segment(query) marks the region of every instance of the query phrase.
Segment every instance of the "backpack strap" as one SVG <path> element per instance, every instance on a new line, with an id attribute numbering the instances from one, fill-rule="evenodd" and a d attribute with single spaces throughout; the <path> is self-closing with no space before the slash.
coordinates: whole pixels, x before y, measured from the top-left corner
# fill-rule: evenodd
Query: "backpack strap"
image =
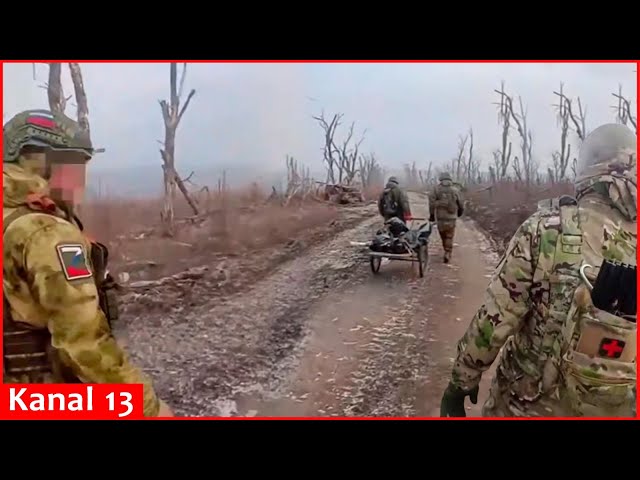
<path id="1" fill-rule="evenodd" d="M 545 324 L 545 332 L 541 347 L 541 353 L 545 363 L 544 371 L 548 373 L 552 371 L 559 372 L 559 364 L 561 359 L 563 344 L 563 331 L 567 327 L 566 322 L 572 305 L 574 293 L 582 281 L 580 274 L 580 269 L 582 262 L 582 250 L 583 236 L 579 216 L 579 208 L 576 200 L 571 197 L 561 197 L 558 202 L 560 225 L 560 230 L 556 239 L 553 260 L 548 268 L 548 286 L 549 290 L 548 305 L 548 312 Z M 555 374 L 543 380 L 542 391 L 547 391 L 557 385 Z"/>

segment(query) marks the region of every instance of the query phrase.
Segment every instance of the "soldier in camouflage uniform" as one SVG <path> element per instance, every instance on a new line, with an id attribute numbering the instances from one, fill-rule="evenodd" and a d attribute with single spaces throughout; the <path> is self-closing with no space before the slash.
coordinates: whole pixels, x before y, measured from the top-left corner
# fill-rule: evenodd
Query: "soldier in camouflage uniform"
<path id="1" fill-rule="evenodd" d="M 441 239 L 444 251 L 444 262 L 447 263 L 451 260 L 457 218 L 463 214 L 463 203 L 450 175 L 446 172 L 439 175 L 439 183 L 429 195 L 430 222 L 437 222 L 437 226 Z"/>
<path id="2" fill-rule="evenodd" d="M 605 259 L 636 267 L 637 225 L 636 135 L 623 125 L 606 124 L 593 131 L 585 140 L 581 148 L 575 183 L 576 198 L 566 196 L 547 203 L 522 224 L 514 235 L 489 284 L 485 299 L 459 344 L 451 380 L 442 398 L 441 416 L 465 416 L 464 400 L 467 395 L 476 404 L 481 376 L 492 364 L 502 348 L 501 358 L 482 414 L 486 417 L 560 416 L 583 417 L 601 416 L 620 417 L 633 416 L 635 412 L 636 360 L 636 329 L 635 304 L 631 315 L 597 309 L 589 289 Z"/>
<path id="3" fill-rule="evenodd" d="M 110 321 L 117 316 L 112 279 L 106 272 L 107 251 L 103 245 L 91 242 L 82 232 L 82 225 L 73 212 L 83 194 L 86 164 L 94 153 L 90 140 L 72 119 L 43 110 L 32 110 L 18 114 L 5 124 L 3 130 L 3 306 L 3 383 L 120 383 L 144 385 L 144 416 L 172 416 L 170 409 L 156 397 L 151 380 L 131 363 L 112 335 Z"/>
<path id="4" fill-rule="evenodd" d="M 400 188 L 398 179 L 394 176 L 390 176 L 378 202 L 378 207 L 380 215 L 382 215 L 385 221 L 389 220 L 391 218 L 396 217 L 406 222 L 412 219 L 409 201 L 406 192 Z"/>

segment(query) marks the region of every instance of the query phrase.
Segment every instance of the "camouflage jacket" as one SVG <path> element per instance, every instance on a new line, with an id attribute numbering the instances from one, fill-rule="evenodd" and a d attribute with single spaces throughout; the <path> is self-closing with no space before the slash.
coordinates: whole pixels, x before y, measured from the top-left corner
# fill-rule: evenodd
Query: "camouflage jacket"
<path id="1" fill-rule="evenodd" d="M 429 197 L 429 204 L 430 216 L 435 216 L 436 220 L 445 221 L 454 221 L 458 218 L 458 214 L 463 208 L 463 206 L 458 189 L 451 180 L 444 180 L 435 186 Z"/>
<path id="2" fill-rule="evenodd" d="M 380 214 L 387 219 L 391 217 L 385 214 L 384 209 L 384 198 L 385 194 L 389 194 L 392 201 L 396 204 L 397 208 L 396 213 L 391 216 L 396 216 L 403 220 L 405 215 L 411 213 L 409 201 L 406 192 L 395 183 L 387 183 L 385 189 L 381 195 L 378 202 L 378 209 Z"/>
<path id="3" fill-rule="evenodd" d="M 3 219 L 5 223 L 3 256 L 4 298 L 10 312 L 5 312 L 5 336 L 9 325 L 11 329 L 42 333 L 51 368 L 41 374 L 12 374 L 5 360 L 4 383 L 66 383 L 69 378 L 86 383 L 123 383 L 144 385 L 144 415 L 158 416 L 159 403 L 150 379 L 131 363 L 113 336 L 105 316 L 98 303 L 98 294 L 88 254 L 91 245 L 79 228 L 60 211 L 47 213 L 35 211 L 21 212 L 34 196 L 45 199 L 49 188 L 42 178 L 28 173 L 19 166 L 5 164 L 3 171 Z M 3 355 L 7 355 L 7 339 Z"/>
<path id="4" fill-rule="evenodd" d="M 454 364 L 452 383 L 467 391 L 478 385 L 483 372 L 489 368 L 502 349 L 502 353 L 491 396 L 500 397 L 506 411 L 502 415 L 517 416 L 547 416 L 566 415 L 554 375 L 562 354 L 558 339 L 576 288 L 575 270 L 569 262 L 576 259 L 555 258 L 561 231 L 561 212 L 557 207 L 539 209 L 519 227 L 495 271 L 487 289 L 483 303 L 472 320 L 465 335 L 458 344 L 458 354 Z M 582 237 L 580 256 L 584 262 L 598 268 L 605 258 L 636 265 L 636 216 L 627 216 L 606 196 L 592 192 L 581 198 L 569 223 L 579 224 Z M 635 379 L 635 363 L 633 363 L 633 376 Z"/>

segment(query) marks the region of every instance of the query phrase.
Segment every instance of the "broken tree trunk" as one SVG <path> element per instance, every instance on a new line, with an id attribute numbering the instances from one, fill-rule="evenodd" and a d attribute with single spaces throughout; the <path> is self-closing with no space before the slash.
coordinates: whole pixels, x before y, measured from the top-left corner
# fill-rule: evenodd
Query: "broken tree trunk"
<path id="1" fill-rule="evenodd" d="M 69 63 L 69 68 L 74 90 L 77 108 L 77 120 L 81 129 L 90 134 L 89 114 L 88 103 L 81 70 L 78 63 Z"/>
<path id="2" fill-rule="evenodd" d="M 164 183 L 164 203 L 161 215 L 165 235 L 174 236 L 174 203 L 176 186 L 180 189 L 196 216 L 200 211 L 182 181 L 178 176 L 175 166 L 175 135 L 181 119 L 195 93 L 194 88 L 190 91 L 183 106 L 179 107 L 186 74 L 186 63 L 184 63 L 179 88 L 177 78 L 177 63 L 170 63 L 170 102 L 163 100 L 159 102 L 161 107 L 165 128 L 164 148 L 160 150 L 161 157 L 163 161 Z"/>

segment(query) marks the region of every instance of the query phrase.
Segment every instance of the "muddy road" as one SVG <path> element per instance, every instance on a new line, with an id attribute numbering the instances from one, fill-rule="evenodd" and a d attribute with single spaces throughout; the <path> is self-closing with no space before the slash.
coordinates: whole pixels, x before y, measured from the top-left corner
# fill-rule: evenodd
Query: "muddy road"
<path id="1" fill-rule="evenodd" d="M 428 270 L 424 278 L 419 278 L 417 265 L 401 262 L 383 264 L 378 275 L 373 275 L 361 248 L 350 246 L 350 241 L 368 241 L 381 223 L 374 204 L 362 208 L 356 225 L 284 263 L 249 288 L 217 299 L 201 294 L 191 300 L 168 306 L 165 310 L 127 315 L 116 334 L 125 341 L 131 355 L 154 379 L 159 394 L 180 416 L 438 416 L 440 396 L 448 381 L 456 344 L 481 302 L 486 284 L 498 259 L 486 238 L 468 222 L 459 220 L 452 263 L 444 265 L 442 247 L 436 230 L 430 241 Z M 418 194 L 410 194 L 414 216 L 427 217 L 427 199 Z M 479 415 L 479 407 L 487 394 L 490 375 L 484 375 L 478 407 L 469 408 L 469 416 Z M 162 290 L 148 294 L 163 295 Z"/>

